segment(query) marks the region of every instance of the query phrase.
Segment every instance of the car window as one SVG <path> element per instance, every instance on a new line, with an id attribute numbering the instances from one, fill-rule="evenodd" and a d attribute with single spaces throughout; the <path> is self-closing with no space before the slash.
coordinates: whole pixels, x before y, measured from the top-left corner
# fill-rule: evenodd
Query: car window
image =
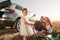
<path id="1" fill-rule="evenodd" d="M 8 0 L 0 0 L 0 3 L 6 1 Z"/>
<path id="2" fill-rule="evenodd" d="M 15 8 L 19 10 L 20 10 L 24 9 L 20 6 L 16 6 Z"/>

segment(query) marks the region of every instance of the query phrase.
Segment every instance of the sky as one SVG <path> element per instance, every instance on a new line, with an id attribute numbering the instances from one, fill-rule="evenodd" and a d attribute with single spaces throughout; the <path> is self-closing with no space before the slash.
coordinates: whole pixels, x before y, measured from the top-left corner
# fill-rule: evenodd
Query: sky
<path id="1" fill-rule="evenodd" d="M 41 16 L 45 16 L 44 17 L 46 16 L 50 18 L 50 20 L 55 21 L 56 20 L 60 21 L 60 0 L 10 0 L 14 3 L 16 3 L 24 7 L 25 9 L 26 7 L 29 11 L 30 12 L 33 14 L 36 14 L 36 19 L 38 19 L 39 20 Z"/>

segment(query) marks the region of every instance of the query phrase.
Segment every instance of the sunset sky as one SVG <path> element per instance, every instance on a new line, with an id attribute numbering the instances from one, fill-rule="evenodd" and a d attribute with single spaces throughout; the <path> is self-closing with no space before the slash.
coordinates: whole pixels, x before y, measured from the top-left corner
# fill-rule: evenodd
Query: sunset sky
<path id="1" fill-rule="evenodd" d="M 24 7 L 28 8 L 28 10 L 32 13 L 36 14 L 36 19 L 38 19 L 42 16 L 48 16 L 52 21 L 56 20 L 60 20 L 60 0 L 12 0 L 13 3 L 16 3 Z"/>

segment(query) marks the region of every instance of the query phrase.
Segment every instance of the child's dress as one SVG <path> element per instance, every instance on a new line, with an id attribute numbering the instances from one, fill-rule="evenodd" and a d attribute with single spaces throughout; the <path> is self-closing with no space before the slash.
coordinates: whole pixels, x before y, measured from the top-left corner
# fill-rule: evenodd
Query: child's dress
<path id="1" fill-rule="evenodd" d="M 29 18 L 26 17 L 28 16 L 21 16 L 21 20 L 20 31 L 20 35 L 23 36 L 29 36 L 34 34 L 33 30 L 31 26 L 27 24 L 25 24 L 25 19 L 29 24 Z"/>

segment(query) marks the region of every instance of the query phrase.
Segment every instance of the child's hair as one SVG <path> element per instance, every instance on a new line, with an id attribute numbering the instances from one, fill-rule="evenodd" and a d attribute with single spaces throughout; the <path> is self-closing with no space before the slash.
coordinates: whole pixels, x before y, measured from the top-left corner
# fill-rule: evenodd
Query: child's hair
<path id="1" fill-rule="evenodd" d="M 24 9 L 27 13 L 27 8 L 23 8 L 22 11 L 23 13 Z"/>
<path id="2" fill-rule="evenodd" d="M 36 21 L 34 25 L 35 29 L 39 31 L 43 30 L 47 30 L 46 29 L 40 21 Z"/>

